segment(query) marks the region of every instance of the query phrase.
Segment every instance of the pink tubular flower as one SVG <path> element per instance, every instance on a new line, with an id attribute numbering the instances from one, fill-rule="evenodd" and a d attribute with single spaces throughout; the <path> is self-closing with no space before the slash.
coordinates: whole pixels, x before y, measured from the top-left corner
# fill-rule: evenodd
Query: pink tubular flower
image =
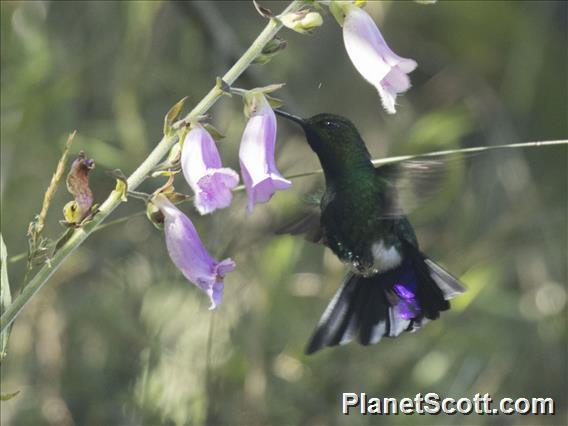
<path id="1" fill-rule="evenodd" d="M 388 113 L 395 113 L 395 102 L 397 94 L 407 91 L 411 85 L 407 74 L 414 70 L 418 64 L 413 60 L 403 58 L 397 55 L 389 48 L 372 18 L 364 11 L 357 7 L 351 7 L 346 15 L 343 27 L 343 37 L 346 50 L 354 66 L 361 75 L 378 90 L 383 106 Z"/>
<path id="2" fill-rule="evenodd" d="M 247 208 L 250 214 L 255 204 L 268 202 L 276 190 L 283 190 L 291 187 L 291 182 L 283 177 L 277 169 L 275 162 L 274 153 L 276 138 L 276 117 L 266 98 L 262 94 L 257 94 L 254 100 L 254 106 L 242 137 L 239 152 L 239 156 L 242 175 L 248 197 Z"/>
<path id="3" fill-rule="evenodd" d="M 165 217 L 164 227 L 167 249 L 170 257 L 176 266 L 188 280 L 197 286 L 209 296 L 211 303 L 209 309 L 213 309 L 221 303 L 222 295 L 224 286 L 223 281 L 225 275 L 235 269 L 236 265 L 232 259 L 228 258 L 219 262 L 212 258 L 204 247 L 194 226 L 188 217 L 163 195 L 158 195 L 152 200 Z"/>
<path id="4" fill-rule="evenodd" d="M 201 215 L 210 213 L 217 209 L 225 208 L 229 206 L 232 200 L 232 194 L 231 189 L 237 185 L 239 180 L 238 174 L 232 169 L 222 167 L 221 159 L 214 140 L 210 134 L 200 125 L 191 129 L 185 138 L 181 155 L 181 163 L 183 175 L 195 194 L 195 206 Z"/>

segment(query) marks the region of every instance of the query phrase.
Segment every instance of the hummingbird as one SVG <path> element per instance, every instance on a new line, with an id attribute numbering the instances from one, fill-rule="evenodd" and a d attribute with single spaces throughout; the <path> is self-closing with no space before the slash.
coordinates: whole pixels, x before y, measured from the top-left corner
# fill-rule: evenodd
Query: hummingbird
<path id="1" fill-rule="evenodd" d="M 349 271 L 324 312 L 306 349 L 306 354 L 311 354 L 323 348 L 346 344 L 358 336 L 359 343 L 366 345 L 378 343 L 383 337 L 397 337 L 402 333 L 415 331 L 431 320 L 437 319 L 441 312 L 451 308 L 448 300 L 466 291 L 460 282 L 439 265 L 422 253 L 414 230 L 400 205 L 396 181 L 396 166 L 375 167 L 365 143 L 353 123 L 342 116 L 324 113 L 305 119 L 280 110 L 274 110 L 277 114 L 300 125 L 310 146 L 320 161 L 325 179 L 325 188 L 317 210 L 282 227 L 277 233 L 306 234 L 308 239 L 325 245 L 343 262 L 349 266 Z"/>

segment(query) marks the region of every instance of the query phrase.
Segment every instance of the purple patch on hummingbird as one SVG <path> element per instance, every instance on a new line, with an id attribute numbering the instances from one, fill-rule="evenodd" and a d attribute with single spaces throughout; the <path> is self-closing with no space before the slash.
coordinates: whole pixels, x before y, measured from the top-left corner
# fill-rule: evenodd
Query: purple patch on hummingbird
<path id="1" fill-rule="evenodd" d="M 406 284 L 400 283 L 394 285 L 393 289 L 399 299 L 399 303 L 395 306 L 395 310 L 401 318 L 408 320 L 417 317 L 421 310 L 418 303 L 415 292 L 416 290 L 416 284 L 413 276 L 411 278 Z"/>

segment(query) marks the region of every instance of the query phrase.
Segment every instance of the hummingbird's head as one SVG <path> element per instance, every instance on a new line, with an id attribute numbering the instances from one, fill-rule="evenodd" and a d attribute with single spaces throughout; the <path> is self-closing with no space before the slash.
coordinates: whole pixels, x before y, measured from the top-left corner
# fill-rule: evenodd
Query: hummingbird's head
<path id="1" fill-rule="evenodd" d="M 329 113 L 321 113 L 306 119 L 297 116 L 277 109 L 273 110 L 279 115 L 298 124 L 303 128 L 309 143 L 313 150 L 317 152 L 323 150 L 336 150 L 340 152 L 345 148 L 354 147 L 352 146 L 362 139 L 353 123 L 345 117 Z"/>
<path id="2" fill-rule="evenodd" d="M 346 118 L 338 115 L 327 113 L 322 113 L 311 117 L 306 120 L 307 125 L 304 129 L 309 142 L 313 141 L 321 149 L 328 149 L 336 151 L 340 153 L 345 149 L 352 148 L 360 139 L 359 133 L 353 123 Z"/>
<path id="3" fill-rule="evenodd" d="M 277 114 L 297 123 L 303 128 L 308 142 L 313 151 L 317 154 L 324 169 L 328 168 L 348 168 L 354 165 L 366 164 L 370 164 L 370 155 L 354 124 L 346 118 L 338 115 L 327 113 L 322 113 L 306 119 L 278 110 L 274 110 Z"/>

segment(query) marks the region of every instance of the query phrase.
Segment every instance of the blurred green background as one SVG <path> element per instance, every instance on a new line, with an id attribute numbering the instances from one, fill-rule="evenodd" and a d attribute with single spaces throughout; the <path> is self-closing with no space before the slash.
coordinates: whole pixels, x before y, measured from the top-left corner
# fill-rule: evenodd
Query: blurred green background
<path id="1" fill-rule="evenodd" d="M 452 310 L 417 333 L 368 347 L 352 344 L 304 357 L 303 348 L 345 271 L 339 261 L 326 250 L 297 238 L 271 235 L 276 222 L 299 207 L 307 193 L 322 183 L 320 175 L 296 180 L 293 187 L 246 215 L 243 193 L 236 196 L 231 208 L 200 218 L 191 205 L 184 206 L 212 254 L 234 257 L 239 269 L 227 277 L 223 305 L 209 313 L 206 297 L 180 275 L 167 256 L 162 234 L 140 215 L 94 234 L 53 277 L 15 322 L 2 371 L 2 392 L 22 391 L 16 398 L 1 404 L 1 422 L 6 425 L 231 424 L 566 424 L 567 356 L 566 316 L 567 200 L 567 148 L 555 147 L 500 151 L 450 161 L 453 166 L 434 196 L 411 214 L 424 251 L 461 278 L 470 291 L 454 301 Z M 39 207 L 69 131 L 78 130 L 72 153 L 82 149 L 98 163 L 91 179 L 97 202 L 101 202 L 115 185 L 104 171 L 118 167 L 129 174 L 160 139 L 164 113 L 183 95 L 195 105 L 266 24 L 250 2 L 79 2 L 1 1 L 1 229 L 10 257 L 27 250 L 26 228 Z M 397 115 L 385 115 L 375 90 L 358 76 L 344 51 L 340 28 L 328 13 L 323 26 L 308 37 L 283 30 L 289 48 L 267 65 L 254 65 L 236 84 L 248 88 L 285 81 L 280 94 L 289 110 L 305 117 L 323 111 L 342 114 L 356 122 L 374 157 L 472 146 L 567 138 L 567 3 L 543 2 L 442 2 L 427 6 L 409 2 L 369 2 L 367 6 L 394 51 L 419 63 L 411 77 L 414 87 L 401 98 Z M 489 393 L 494 397 L 554 397 L 557 416 L 341 416 L 340 392 L 366 392 L 372 396 L 412 397 L 420 391 L 455 397 Z M 224 98 L 211 110 L 214 124 L 227 135 L 219 145 L 226 165 L 238 169 L 238 144 L 245 123 L 240 98 Z M 288 175 L 319 167 L 297 128 L 280 121 L 278 165 Z M 72 198 L 62 185 L 50 210 L 46 235 L 56 239 L 63 205 Z M 13 293 L 21 288 L 26 262 L 8 264 Z M 111 220 L 144 210 L 142 202 L 132 199 L 112 214 Z M 141 188 L 150 192 L 164 181 L 147 181 Z M 287 3 L 263 2 L 275 12 Z M 176 189 L 190 192 L 181 179 Z"/>

